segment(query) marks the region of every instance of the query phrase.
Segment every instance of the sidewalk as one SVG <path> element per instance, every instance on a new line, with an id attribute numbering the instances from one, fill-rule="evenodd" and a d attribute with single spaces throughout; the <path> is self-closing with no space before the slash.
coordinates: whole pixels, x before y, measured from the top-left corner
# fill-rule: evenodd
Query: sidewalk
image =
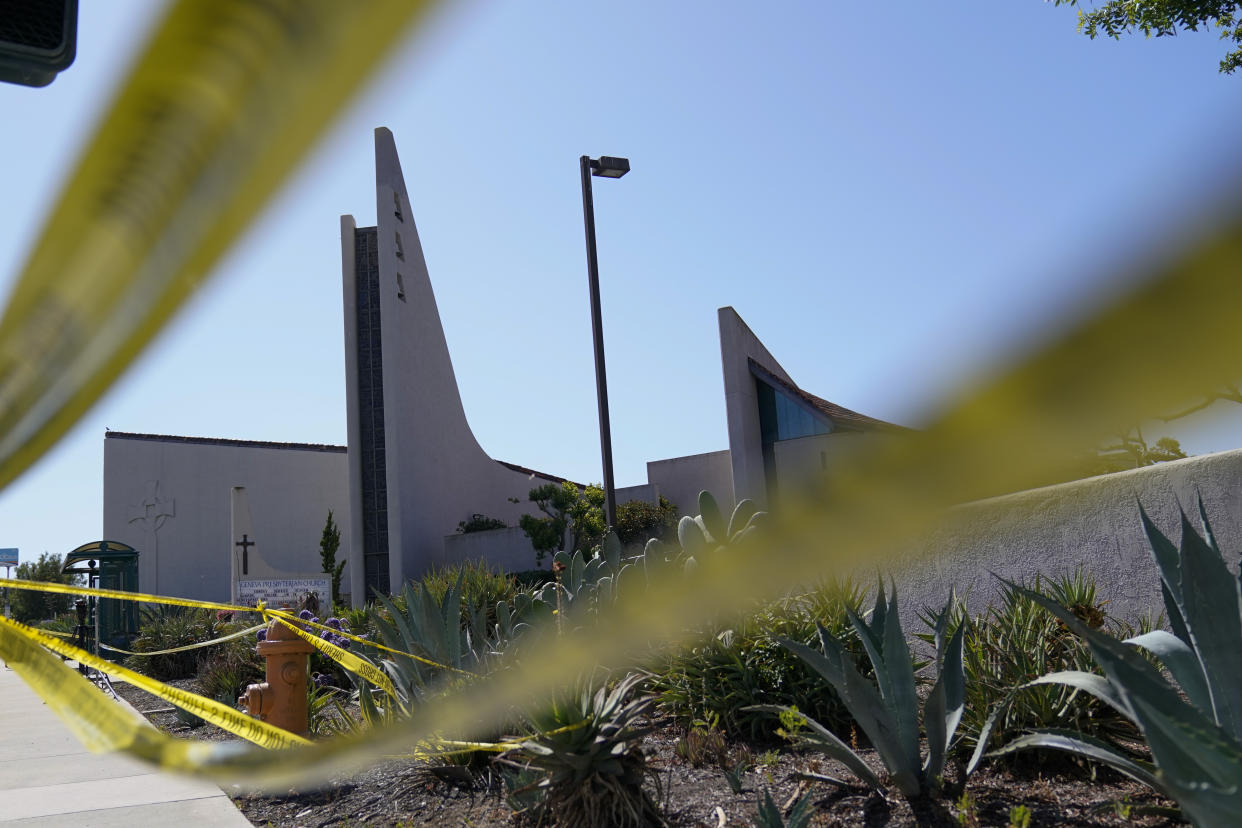
<path id="1" fill-rule="evenodd" d="M 249 823 L 219 788 L 210 782 L 172 775 L 120 754 L 95 755 L 87 751 L 29 687 L 11 670 L 0 666 L 0 826 L 72 826 L 82 828 L 165 826 L 179 824 L 208 828 L 249 828 Z"/>

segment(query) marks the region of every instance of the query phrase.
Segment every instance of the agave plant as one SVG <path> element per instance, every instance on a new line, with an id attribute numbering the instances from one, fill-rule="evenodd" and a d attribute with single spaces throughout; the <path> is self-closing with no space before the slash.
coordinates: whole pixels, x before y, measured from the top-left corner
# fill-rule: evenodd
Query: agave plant
<path id="1" fill-rule="evenodd" d="M 860 674 L 846 645 L 820 626 L 821 653 L 799 642 L 781 638 L 781 643 L 806 661 L 831 684 L 880 757 L 897 789 L 906 797 L 915 798 L 942 791 L 945 762 L 964 708 L 965 683 L 962 653 L 966 622 L 960 623 L 950 637 L 947 631 L 956 601 L 952 596 L 942 611 L 934 616 L 937 679 L 923 707 L 923 723 L 927 732 L 928 752 L 925 760 L 920 753 L 919 706 L 913 660 L 900 623 L 895 585 L 889 599 L 881 582 L 869 622 L 847 607 L 851 622 L 862 641 L 876 675 L 875 686 Z M 841 762 L 860 780 L 877 790 L 886 788 L 880 779 L 844 741 L 809 717 L 804 722 L 809 731 L 798 736 L 801 747 L 817 750 Z M 796 716 L 793 708 L 763 705 L 753 708 Z"/>
<path id="2" fill-rule="evenodd" d="M 737 503 L 727 524 L 714 498 L 708 491 L 701 491 L 699 497 L 700 514 L 696 517 L 682 516 L 677 528 L 677 536 L 683 554 L 689 561 L 706 551 L 729 546 L 737 542 L 754 530 L 766 513 L 759 511 L 752 501 L 745 499 Z"/>
<path id="3" fill-rule="evenodd" d="M 1140 516 L 1162 579 L 1163 598 L 1172 632 L 1159 630 L 1121 641 L 1091 627 L 1070 610 L 1039 594 L 1013 587 L 1050 611 L 1087 643 L 1104 676 L 1073 670 L 1044 675 L 1031 684 L 1060 683 L 1090 693 L 1136 723 L 1151 750 L 1152 763 L 1138 759 L 1103 741 L 1072 731 L 1045 729 L 1022 736 L 989 755 L 1000 755 L 1028 748 L 1048 748 L 1066 751 L 1107 764 L 1178 801 L 1185 816 L 1198 826 L 1235 825 L 1242 810 L 1242 596 L 1237 579 L 1227 570 L 1201 501 L 1198 505 L 1203 531 L 1201 538 L 1182 511 L 1180 549 L 1158 530 L 1140 505 Z M 991 726 L 1001 711 L 1001 706 L 990 717 L 969 767 L 976 766 L 984 754 Z M 1160 661 L 1176 684 L 1170 682 L 1138 649 L 1142 649 Z"/>
<path id="4" fill-rule="evenodd" d="M 362 678 L 350 675 L 359 690 L 359 701 L 363 715 L 369 721 L 386 720 L 396 713 L 407 715 L 430 690 L 444 681 L 487 670 L 500 646 L 487 629 L 485 608 L 476 607 L 469 613 L 470 623 L 462 624 L 462 582 L 460 577 L 438 600 L 423 582 L 405 584 L 399 603 L 381 595 L 377 597 L 387 613 L 371 608 L 369 617 L 384 645 L 405 655 L 380 650 L 378 666 L 390 676 L 398 695 L 395 705 L 385 699 L 383 708 L 375 707 L 371 686 Z"/>
<path id="5" fill-rule="evenodd" d="M 545 819 L 560 825 L 626 828 L 664 824 L 660 812 L 643 785 L 649 777 L 658 783 L 637 742 L 652 729 L 642 721 L 654 702 L 654 697 L 629 698 L 644 677 L 632 673 L 610 690 L 606 686 L 595 689 L 588 686 L 578 692 L 558 696 L 544 711 L 531 717 L 530 723 L 535 733 L 501 760 L 519 769 L 519 778 L 532 781 L 515 791 L 510 801 L 525 803 L 541 825 Z"/>

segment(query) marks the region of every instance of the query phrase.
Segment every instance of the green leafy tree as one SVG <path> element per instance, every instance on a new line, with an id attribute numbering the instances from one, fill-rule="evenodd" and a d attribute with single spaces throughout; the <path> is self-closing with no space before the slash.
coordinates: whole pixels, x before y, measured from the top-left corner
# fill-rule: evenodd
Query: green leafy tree
<path id="1" fill-rule="evenodd" d="M 522 516 L 518 524 L 530 539 L 536 552 L 536 564 L 541 566 L 546 554 L 562 549 L 569 551 L 587 551 L 601 540 L 607 529 L 603 508 L 605 494 L 599 486 L 589 485 L 582 489 L 568 481 L 558 484 L 548 483 L 530 490 L 528 497 L 544 514 L 544 518 L 527 514 Z"/>
<path id="2" fill-rule="evenodd" d="M 323 572 L 330 575 L 331 581 L 331 598 L 334 605 L 340 602 L 340 585 L 345 564 L 345 559 L 337 563 L 336 556 L 340 546 L 340 532 L 334 521 L 334 513 L 330 509 L 321 535 L 320 550 Z"/>
<path id="3" fill-rule="evenodd" d="M 73 597 L 68 595 L 13 589 L 10 595 L 10 602 L 13 619 L 25 623 L 43 620 L 72 609 Z M 60 574 L 63 564 L 62 556 L 43 552 L 36 562 L 23 562 L 16 569 L 16 578 L 22 580 L 66 584 L 76 584 L 77 576 Z"/>
<path id="4" fill-rule="evenodd" d="M 1242 15 L 1238 14 L 1242 2 L 1224 2 L 1220 0 L 1108 0 L 1086 11 L 1078 0 L 1054 0 L 1055 4 L 1078 6 L 1078 29 L 1092 39 L 1102 35 L 1118 40 L 1124 34 L 1142 33 L 1148 37 L 1173 36 L 1180 31 L 1219 30 L 1221 39 L 1231 42 L 1233 47 L 1220 62 L 1220 72 L 1230 74 L 1242 64 Z"/>

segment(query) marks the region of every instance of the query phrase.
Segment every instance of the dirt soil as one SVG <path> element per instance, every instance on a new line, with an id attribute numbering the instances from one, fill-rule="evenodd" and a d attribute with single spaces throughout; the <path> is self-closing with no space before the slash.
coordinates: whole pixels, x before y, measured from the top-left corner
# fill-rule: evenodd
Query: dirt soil
<path id="1" fill-rule="evenodd" d="M 811 796 L 813 826 L 967 826 L 1011 826 L 1011 809 L 1024 805 L 1030 812 L 1029 826 L 1156 826 L 1185 824 L 1147 810 L 1175 808 L 1174 803 L 1152 793 L 1147 787 L 1102 769 L 1092 781 L 1089 770 L 1063 763 L 1056 772 L 1033 770 L 1017 773 L 987 764 L 970 779 L 966 798 L 918 804 L 917 810 L 897 793 L 882 797 L 861 785 L 846 787 L 806 778 L 806 774 L 851 778 L 837 762 L 768 745 L 725 745 L 721 758 L 705 758 L 698 766 L 677 754 L 677 745 L 685 733 L 670 720 L 656 720 L 656 729 L 641 744 L 655 772 L 649 788 L 671 828 L 714 828 L 755 824 L 758 800 L 768 791 L 785 816 L 802 796 Z M 434 768 L 423 762 L 401 760 L 384 762 L 364 772 L 338 778 L 317 789 L 233 794 L 233 802 L 253 825 L 283 828 L 326 828 L 330 826 L 497 826 L 529 828 L 532 821 L 514 813 L 507 803 L 500 774 L 487 770 L 472 776 L 457 768 Z M 231 739 L 235 738 L 209 725 L 190 726 L 161 700 L 127 684 L 117 684 L 118 693 L 163 731 L 182 738 Z M 735 794 L 721 765 L 731 766 L 744 756 L 752 766 L 740 776 L 742 791 Z M 869 751 L 860 752 L 877 771 L 880 765 Z M 194 690 L 193 679 L 172 684 Z"/>

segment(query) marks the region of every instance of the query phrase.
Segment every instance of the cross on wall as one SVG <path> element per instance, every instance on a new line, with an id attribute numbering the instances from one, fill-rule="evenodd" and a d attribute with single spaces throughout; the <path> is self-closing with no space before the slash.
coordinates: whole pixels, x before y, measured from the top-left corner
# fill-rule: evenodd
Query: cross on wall
<path id="1" fill-rule="evenodd" d="M 248 574 L 248 548 L 257 544 L 249 539 L 247 534 L 243 534 L 242 540 L 235 542 L 235 546 L 240 547 L 242 551 L 242 575 Z"/>

